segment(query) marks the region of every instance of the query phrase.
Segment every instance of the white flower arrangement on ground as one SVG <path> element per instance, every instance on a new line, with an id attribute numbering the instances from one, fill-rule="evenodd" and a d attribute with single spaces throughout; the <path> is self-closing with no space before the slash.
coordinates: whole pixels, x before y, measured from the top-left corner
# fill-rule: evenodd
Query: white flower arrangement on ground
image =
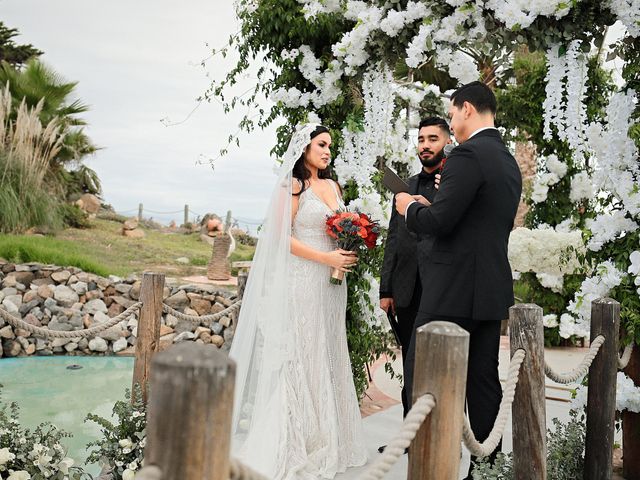
<path id="1" fill-rule="evenodd" d="M 520 226 L 511 232 L 509 243 L 509 259 L 512 269 L 519 272 L 534 272 L 538 274 L 545 274 L 551 276 L 559 276 L 572 273 L 580 267 L 576 253 L 584 250 L 580 231 L 562 232 L 549 228 L 539 228 L 531 230 Z M 557 287 L 559 280 L 543 277 L 550 283 Z"/>
<path id="2" fill-rule="evenodd" d="M 49 423 L 41 424 L 33 430 L 22 427 L 19 422 L 19 406 L 15 403 L 8 405 L 0 403 L 0 479 L 12 480 L 50 479 L 55 480 L 77 480 L 92 478 L 78 466 L 74 466 L 75 462 L 72 458 L 66 456 L 66 450 L 61 443 L 62 438 L 72 436 Z"/>

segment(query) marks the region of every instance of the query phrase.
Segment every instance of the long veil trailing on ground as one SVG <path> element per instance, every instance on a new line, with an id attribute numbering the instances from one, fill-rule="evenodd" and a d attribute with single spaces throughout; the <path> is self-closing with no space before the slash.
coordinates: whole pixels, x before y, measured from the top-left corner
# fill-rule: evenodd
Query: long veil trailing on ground
<path id="1" fill-rule="evenodd" d="M 284 368 L 291 361 L 296 340 L 290 317 L 288 295 L 288 277 L 291 259 L 290 248 L 291 240 L 292 168 L 310 142 L 310 135 L 320 125 L 316 124 L 305 124 L 294 133 L 285 155 L 263 224 L 246 287 L 237 327 L 229 356 L 237 362 L 232 431 L 232 453 L 244 460 L 250 458 L 250 466 L 264 474 L 269 474 L 277 463 L 276 454 L 283 451 L 286 434 Z"/>

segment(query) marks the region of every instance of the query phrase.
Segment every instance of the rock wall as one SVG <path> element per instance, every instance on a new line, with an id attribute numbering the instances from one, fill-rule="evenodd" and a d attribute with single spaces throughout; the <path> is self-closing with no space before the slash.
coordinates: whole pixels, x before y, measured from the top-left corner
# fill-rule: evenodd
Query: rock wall
<path id="1" fill-rule="evenodd" d="M 28 323 L 53 330 L 73 331 L 87 328 L 106 321 L 124 311 L 139 299 L 141 280 L 134 276 L 124 279 L 113 276 L 106 278 L 82 271 L 73 267 L 67 268 L 33 263 L 17 265 L 0 260 L 0 303 L 4 309 Z M 17 329 L 0 319 L 0 357 L 11 357 L 33 355 L 82 355 L 133 354 L 137 338 L 137 314 L 125 319 L 111 328 L 89 338 L 56 339 L 50 340 L 33 336 L 28 331 Z M 227 350 L 232 339 L 237 313 L 224 317 L 208 326 L 200 326 L 194 322 L 179 320 L 171 314 L 162 314 L 160 348 L 164 349 L 173 343 L 187 341 L 208 344 Z M 164 291 L 164 302 L 175 309 L 186 314 L 199 316 L 221 312 L 235 301 L 235 293 L 204 285 L 172 285 L 167 282 Z"/>

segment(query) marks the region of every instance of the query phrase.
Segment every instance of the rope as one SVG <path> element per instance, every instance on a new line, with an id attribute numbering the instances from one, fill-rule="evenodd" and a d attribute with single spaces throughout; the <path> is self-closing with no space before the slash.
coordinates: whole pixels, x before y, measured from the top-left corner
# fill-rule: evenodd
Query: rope
<path id="1" fill-rule="evenodd" d="M 195 323 L 206 322 L 215 322 L 227 314 L 232 313 L 239 309 L 241 305 L 241 300 L 237 300 L 235 303 L 223 310 L 215 314 L 200 316 L 188 315 L 178 311 L 168 305 L 163 304 L 163 312 L 172 315 L 181 320 L 190 321 Z"/>
<path id="2" fill-rule="evenodd" d="M 481 443 L 476 439 L 466 415 L 464 416 L 463 425 L 463 439 L 465 445 L 474 456 L 481 457 L 488 456 L 495 450 L 503 435 L 509 411 L 510 410 L 514 399 L 516 386 L 519 378 L 520 369 L 526 354 L 523 349 L 518 349 L 514 354 L 511 361 L 500 407 L 492 430 L 488 437 Z"/>
<path id="3" fill-rule="evenodd" d="M 629 343 L 625 348 L 621 357 L 618 358 L 618 368 L 621 369 L 625 369 L 628 365 L 633 351 L 634 343 Z"/>
<path id="4" fill-rule="evenodd" d="M 143 467 L 135 476 L 135 480 L 162 480 L 162 473 L 161 469 L 157 466 L 153 465 L 149 465 Z"/>
<path id="5" fill-rule="evenodd" d="M 572 383 L 585 376 L 605 339 L 604 335 L 599 335 L 592 341 L 589 352 L 585 356 L 580 364 L 572 371 L 568 373 L 562 374 L 555 372 L 545 361 L 545 372 L 548 378 L 558 383 L 565 384 Z"/>
<path id="6" fill-rule="evenodd" d="M 418 399 L 414 404 L 408 413 L 404 421 L 401 429 L 389 443 L 382 454 L 376 460 L 357 480 L 378 480 L 383 478 L 383 477 L 404 453 L 405 449 L 409 446 L 425 419 L 431 412 L 435 405 L 435 398 L 430 394 L 426 394 Z"/>
<path id="7" fill-rule="evenodd" d="M 112 327 L 128 317 L 142 306 L 142 302 L 136 302 L 123 312 L 108 321 L 86 329 L 71 331 L 65 331 L 51 330 L 47 328 L 39 327 L 30 324 L 14 316 L 2 308 L 0 308 L 0 316 L 12 326 L 27 331 L 36 336 L 49 339 L 58 338 L 83 338 L 92 337 L 99 333 Z"/>
<path id="8" fill-rule="evenodd" d="M 230 480 L 269 480 L 268 478 L 257 472 L 253 470 L 249 467 L 243 464 L 238 460 L 234 458 L 230 458 Z"/>

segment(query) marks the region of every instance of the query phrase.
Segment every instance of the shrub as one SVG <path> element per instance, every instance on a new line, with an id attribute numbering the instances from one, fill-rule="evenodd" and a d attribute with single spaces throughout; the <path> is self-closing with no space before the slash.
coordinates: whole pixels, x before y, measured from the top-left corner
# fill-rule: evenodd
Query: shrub
<path id="1" fill-rule="evenodd" d="M 87 449 L 96 448 L 87 458 L 87 462 L 97 462 L 104 468 L 109 468 L 114 480 L 133 480 L 135 472 L 139 470 L 143 461 L 144 446 L 146 442 L 146 409 L 138 386 L 135 393 L 135 400 L 131 403 L 131 392 L 127 390 L 124 401 L 116 402 L 113 409 L 113 414 L 116 418 L 116 424 L 95 414 L 89 414 L 85 421 L 93 421 L 102 427 L 102 438 L 87 445 Z"/>
<path id="2" fill-rule="evenodd" d="M 32 431 L 21 426 L 19 422 L 19 407 L 15 402 L 8 405 L 0 402 L 0 478 L 42 480 L 46 479 L 57 480 L 80 480 L 84 478 L 91 478 L 83 469 L 74 465 L 74 460 L 66 455 L 66 450 L 61 443 L 62 438 L 72 436 L 50 423 L 42 423 Z"/>
<path id="3" fill-rule="evenodd" d="M 552 419 L 555 428 L 547 430 L 547 473 L 549 479 L 558 480 L 574 480 L 583 477 L 584 462 L 585 428 L 584 415 L 579 416 L 578 410 L 570 410 L 570 419 L 565 425 L 556 418 Z M 499 452 L 495 464 L 491 465 L 487 460 L 477 462 L 472 476 L 474 480 L 515 480 L 513 469 L 513 458 L 512 453 L 504 454 Z"/>

